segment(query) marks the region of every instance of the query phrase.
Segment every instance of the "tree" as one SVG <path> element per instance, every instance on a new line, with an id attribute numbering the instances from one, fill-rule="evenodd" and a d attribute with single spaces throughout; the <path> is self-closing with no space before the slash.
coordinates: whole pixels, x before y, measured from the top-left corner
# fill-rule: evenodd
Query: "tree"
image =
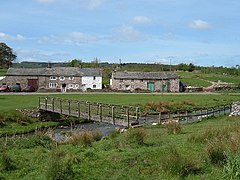
<path id="1" fill-rule="evenodd" d="M 0 68 L 6 68 L 10 67 L 12 63 L 16 58 L 17 57 L 15 53 L 14 55 L 13 49 L 12 51 L 12 48 L 11 48 L 4 43 L 1 42 L 0 45 Z"/>

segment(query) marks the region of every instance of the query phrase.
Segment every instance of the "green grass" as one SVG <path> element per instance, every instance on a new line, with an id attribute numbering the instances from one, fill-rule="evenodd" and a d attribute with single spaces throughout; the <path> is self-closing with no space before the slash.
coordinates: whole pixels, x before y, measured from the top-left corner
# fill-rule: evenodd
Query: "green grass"
<path id="1" fill-rule="evenodd" d="M 1 147 L 7 154 L 15 168 L 14 170 L 2 170 L 0 176 L 9 179 L 45 179 L 50 176 L 52 178 L 63 174 L 71 179 L 164 179 L 223 179 L 224 175 L 224 167 L 211 164 L 206 153 L 207 143 L 203 142 L 194 142 L 189 139 L 193 136 L 201 136 L 205 133 L 207 128 L 221 129 L 225 127 L 230 127 L 239 126 L 240 118 L 232 118 L 226 116 L 182 126 L 182 133 L 178 134 L 167 134 L 164 128 L 159 126 L 140 129 L 131 129 L 127 132 L 123 134 L 118 134 L 110 139 L 106 139 L 95 142 L 90 146 L 83 148 L 78 145 L 68 144 L 50 145 L 48 139 L 46 138 L 32 136 L 20 139 L 9 139 L 6 145 Z M 127 141 L 130 134 L 132 138 L 142 132 L 146 135 L 143 136 L 143 144 L 138 141 Z M 0 157 L 0 169 L 3 169 L 2 160 Z M 230 134 L 236 132 L 231 130 Z M 6 141 L 3 138 L 1 142 Z"/>
<path id="2" fill-rule="evenodd" d="M 236 76 L 231 76 L 215 74 L 206 74 L 198 72 L 177 72 L 178 75 L 180 75 L 180 81 L 181 79 L 184 83 L 186 80 L 187 85 L 192 86 L 201 86 L 205 87 L 207 86 L 207 82 L 205 83 L 202 81 L 204 80 L 216 82 L 219 80 L 223 82 L 232 83 L 236 84 L 234 85 L 239 85 L 240 81 L 240 78 Z"/>
<path id="3" fill-rule="evenodd" d="M 0 69 L 0 76 L 5 76 L 7 72 L 7 69 Z"/>
<path id="4" fill-rule="evenodd" d="M 236 94 L 237 95 L 231 94 L 179 94 L 181 95 L 173 94 L 163 94 L 163 96 L 160 94 L 56 94 L 49 96 L 59 97 L 68 99 L 81 100 L 93 102 L 98 102 L 111 104 L 126 105 L 130 105 L 134 106 L 143 105 L 149 102 L 174 102 L 189 101 L 194 103 L 198 107 L 210 107 L 223 104 L 227 104 L 235 101 L 240 100 L 240 96 Z M 38 108 L 38 97 L 43 95 L 0 95 L 0 106 L 1 112 L 11 112 L 16 110 L 14 109 L 33 108 Z M 48 94 L 44 95 L 47 96 Z"/>

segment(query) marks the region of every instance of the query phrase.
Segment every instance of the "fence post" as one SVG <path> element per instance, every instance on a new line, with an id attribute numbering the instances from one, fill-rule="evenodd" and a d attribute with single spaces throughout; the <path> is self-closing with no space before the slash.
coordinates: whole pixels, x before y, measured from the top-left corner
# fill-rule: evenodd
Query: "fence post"
<path id="1" fill-rule="evenodd" d="M 136 107 L 136 120 L 138 123 L 139 117 L 139 107 Z"/>
<path id="2" fill-rule="evenodd" d="M 52 109 L 54 113 L 54 101 L 55 99 L 53 97 L 52 102 Z"/>
<path id="3" fill-rule="evenodd" d="M 129 120 L 129 108 L 126 108 L 126 115 L 128 127 L 129 129 L 129 123 L 130 125 Z"/>
<path id="4" fill-rule="evenodd" d="M 45 110 L 47 110 L 48 97 L 45 97 Z"/>
<path id="5" fill-rule="evenodd" d="M 39 97 L 39 110 L 41 107 L 41 97 Z"/>
<path id="6" fill-rule="evenodd" d="M 62 99 L 60 99 L 59 103 L 60 101 L 60 112 L 62 115 Z"/>
<path id="7" fill-rule="evenodd" d="M 158 124 L 161 124 L 161 112 L 159 112 L 159 120 Z"/>
<path id="8" fill-rule="evenodd" d="M 91 113 L 90 104 L 91 103 L 87 102 L 88 108 L 88 118 L 89 122 L 91 118 Z"/>
<path id="9" fill-rule="evenodd" d="M 81 116 L 80 111 L 80 103 L 79 100 L 77 104 L 78 108 L 78 118 L 80 118 L 80 114 Z"/>
<path id="10" fill-rule="evenodd" d="M 115 112 L 114 111 L 115 107 L 113 105 L 112 107 L 112 119 L 114 126 L 115 124 Z"/>
<path id="11" fill-rule="evenodd" d="M 102 121 L 102 104 L 99 104 L 99 117 L 101 123 Z"/>
<path id="12" fill-rule="evenodd" d="M 70 116 L 71 112 L 71 101 L 69 99 L 68 104 L 68 113 Z"/>
<path id="13" fill-rule="evenodd" d="M 186 118 L 188 124 L 188 111 L 186 111 Z"/>
<path id="14" fill-rule="evenodd" d="M 208 109 L 207 107 L 207 111 L 206 115 L 207 113 L 207 119 L 208 117 L 208 113 L 209 115 Z"/>

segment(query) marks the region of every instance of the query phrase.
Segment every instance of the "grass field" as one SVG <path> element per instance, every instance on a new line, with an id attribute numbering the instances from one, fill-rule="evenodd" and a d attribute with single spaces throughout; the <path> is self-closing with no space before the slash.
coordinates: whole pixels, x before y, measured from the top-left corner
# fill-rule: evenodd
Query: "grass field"
<path id="1" fill-rule="evenodd" d="M 104 103 L 122 105 L 130 105 L 134 106 L 143 105 L 150 102 L 176 102 L 189 101 L 194 103 L 198 107 L 210 107 L 223 104 L 227 104 L 236 101 L 240 101 L 240 96 L 236 94 L 237 95 L 231 94 L 188 94 L 184 95 L 170 94 L 163 94 L 163 96 L 160 94 L 60 94 L 50 95 L 51 96 L 59 97 L 69 99 L 82 100 L 87 101 Z M 27 108 L 38 108 L 38 97 L 43 95 L 0 95 L 0 106 L 1 112 L 11 112 L 16 109 Z"/>
<path id="2" fill-rule="evenodd" d="M 7 72 L 7 69 L 0 69 L 0 76 L 5 76 Z"/>
<path id="3" fill-rule="evenodd" d="M 233 138 L 239 137 L 237 128 L 239 128 L 240 118 L 231 118 L 223 116 L 218 118 L 207 120 L 197 123 L 181 126 L 181 131 L 176 134 L 168 134 L 165 126 L 148 127 L 137 129 L 131 129 L 123 134 L 114 133 L 108 138 L 98 141 L 81 141 L 81 137 L 70 143 L 57 144 L 53 142 L 45 136 L 41 135 L 14 139 L 10 139 L 6 142 L 5 138 L 0 140 L 3 145 L 0 148 L 2 153 L 0 160 L 0 177 L 3 179 L 58 179 L 61 177 L 63 179 L 213 179 L 228 179 L 232 176 L 238 176 L 239 170 L 233 166 L 230 158 L 239 157 L 239 150 L 230 149 L 239 145 L 237 141 L 228 142 L 226 137 Z M 228 156 L 222 159 L 222 155 L 227 151 L 226 146 L 229 147 Z M 216 146 L 217 152 L 214 152 L 211 148 L 212 143 Z M 235 159 L 236 166 L 240 165 L 239 159 Z M 84 139 L 88 139 L 88 135 Z M 227 169 L 232 168 L 232 171 Z"/>
<path id="4" fill-rule="evenodd" d="M 122 134 L 115 132 L 110 133 L 109 137 L 102 139 L 97 136 L 90 133 L 75 134 L 72 139 L 63 143 L 57 143 L 48 138 L 45 133 L 40 131 L 35 135 L 23 137 L 9 138 L 0 138 L 0 179 L 114 179 L 205 179 L 239 179 L 240 155 L 240 136 L 239 132 L 240 122 L 240 117 L 223 116 L 206 119 L 196 123 L 178 126 L 159 126 L 145 127 L 137 129 L 130 129 L 126 132 Z M 186 100 L 194 102 L 197 105 L 203 107 L 240 100 L 240 95 L 218 94 L 203 94 L 197 95 L 191 94 L 185 95 L 137 94 L 59 94 L 54 96 L 58 97 L 116 104 L 133 105 L 144 104 L 148 102 L 178 102 Z M 0 95 L 0 105 L 1 113 L 5 113 L 10 114 L 14 113 L 16 108 L 36 108 L 38 104 L 38 95 Z M 15 123 L 10 123 L 12 127 L 6 126 L 0 127 L 0 132 L 4 132 L 15 133 L 15 129 L 31 130 L 31 126 L 40 125 L 38 122 L 27 125 L 19 125 Z"/>
<path id="5" fill-rule="evenodd" d="M 199 86 L 208 87 L 206 86 L 211 85 L 207 82 L 203 80 L 205 80 L 209 81 L 216 82 L 219 80 L 223 82 L 232 83 L 236 84 L 234 85 L 239 85 L 240 81 L 240 78 L 236 76 L 231 76 L 215 74 L 207 74 L 195 72 L 177 72 L 178 75 L 180 75 L 180 80 L 187 83 L 187 85 L 192 86 Z"/>

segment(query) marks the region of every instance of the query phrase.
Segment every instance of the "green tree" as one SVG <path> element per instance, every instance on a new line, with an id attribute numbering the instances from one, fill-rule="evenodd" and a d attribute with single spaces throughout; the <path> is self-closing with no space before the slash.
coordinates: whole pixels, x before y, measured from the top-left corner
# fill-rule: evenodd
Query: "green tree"
<path id="1" fill-rule="evenodd" d="M 82 61 L 77 59 L 75 59 L 71 60 L 71 62 L 69 64 L 70 67 L 81 67 L 82 63 Z"/>
<path id="2" fill-rule="evenodd" d="M 12 49 L 13 48 L 11 48 L 4 43 L 0 42 L 0 68 L 6 68 L 11 66 L 13 61 L 15 60 L 17 56 L 14 53 Z"/>

